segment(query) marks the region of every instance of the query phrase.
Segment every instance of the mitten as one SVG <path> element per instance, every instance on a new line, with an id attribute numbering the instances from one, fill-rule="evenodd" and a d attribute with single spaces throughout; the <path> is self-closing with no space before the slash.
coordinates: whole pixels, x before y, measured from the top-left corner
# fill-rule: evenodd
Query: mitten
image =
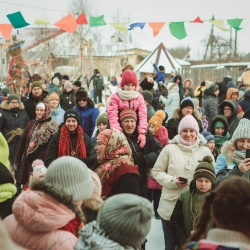
<path id="1" fill-rule="evenodd" d="M 143 148 L 145 146 L 146 140 L 146 136 L 143 134 L 139 134 L 137 143 L 140 143 L 140 148 Z"/>

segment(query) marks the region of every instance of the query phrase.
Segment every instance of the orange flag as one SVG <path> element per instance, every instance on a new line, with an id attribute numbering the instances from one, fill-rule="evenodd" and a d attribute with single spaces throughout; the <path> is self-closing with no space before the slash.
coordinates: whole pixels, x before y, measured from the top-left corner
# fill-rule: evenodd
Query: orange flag
<path id="1" fill-rule="evenodd" d="M 10 37 L 12 30 L 13 26 L 10 24 L 0 24 L 0 30 L 4 39 L 9 40 L 10 38 Z"/>
<path id="2" fill-rule="evenodd" d="M 59 27 L 59 28 L 68 32 L 71 33 L 75 32 L 77 28 L 77 24 L 73 16 L 71 15 L 73 14 L 69 14 L 54 24 L 55 25 Z"/>
<path id="3" fill-rule="evenodd" d="M 153 31 L 154 36 L 155 36 L 159 33 L 163 26 L 164 26 L 165 22 L 150 22 L 149 25 L 152 29 Z"/>

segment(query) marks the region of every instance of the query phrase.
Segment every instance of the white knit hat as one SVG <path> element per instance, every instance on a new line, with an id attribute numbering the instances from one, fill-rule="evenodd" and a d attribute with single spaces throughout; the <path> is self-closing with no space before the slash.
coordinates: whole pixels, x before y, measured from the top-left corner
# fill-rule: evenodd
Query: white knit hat
<path id="1" fill-rule="evenodd" d="M 232 141 L 234 143 L 236 141 L 240 139 L 241 139 L 245 138 L 250 139 L 250 135 L 249 131 L 250 125 L 250 120 L 245 118 L 244 118 L 242 119 L 241 119 L 238 125 L 233 134 L 231 142 Z"/>

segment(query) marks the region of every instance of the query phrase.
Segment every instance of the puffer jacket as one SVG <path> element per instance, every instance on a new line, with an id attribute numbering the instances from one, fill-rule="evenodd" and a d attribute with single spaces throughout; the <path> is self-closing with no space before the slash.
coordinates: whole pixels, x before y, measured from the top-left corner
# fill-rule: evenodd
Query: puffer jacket
<path id="1" fill-rule="evenodd" d="M 13 214 L 7 217 L 3 221 L 13 241 L 17 244 L 30 250 L 41 250 L 45 249 L 56 250 L 66 250 L 73 249 L 76 243 L 77 239 L 75 235 L 65 230 L 59 230 L 76 217 L 76 214 L 70 209 L 73 205 L 69 203 L 68 199 L 64 199 L 63 195 L 54 189 L 51 188 L 50 194 L 48 194 L 40 190 L 46 185 L 42 182 L 31 188 L 34 190 L 25 191 L 19 195 L 13 205 Z M 49 189 L 47 187 L 46 192 L 48 193 Z M 61 199 L 61 202 L 57 201 Z"/>
<path id="2" fill-rule="evenodd" d="M 20 102 L 19 107 L 20 111 L 16 114 L 15 114 L 10 111 L 10 107 L 6 100 L 1 103 L 0 118 L 0 130 L 8 143 L 10 153 L 9 158 L 12 165 L 14 160 L 24 129 L 29 122 L 30 121 L 27 113 L 24 109 L 24 106 L 22 102 Z"/>
<path id="3" fill-rule="evenodd" d="M 168 95 L 166 99 L 166 97 L 162 97 L 162 101 L 165 105 L 165 111 L 168 115 L 168 117 L 167 121 L 171 119 L 173 117 L 173 113 L 175 109 L 179 107 L 180 100 L 179 89 L 178 84 L 176 83 L 169 83 L 167 87 L 168 89 Z"/>
<path id="4" fill-rule="evenodd" d="M 61 108 L 60 103 L 57 108 L 58 109 L 53 110 L 52 108 L 51 115 L 52 119 L 58 123 L 59 124 L 63 123 L 64 121 L 64 115 L 65 111 Z"/>
<path id="5" fill-rule="evenodd" d="M 165 72 L 163 72 L 159 71 L 159 70 L 156 64 L 153 64 L 153 66 L 156 72 L 155 80 L 156 82 L 160 82 L 165 83 L 166 77 L 165 76 Z"/>
<path id="6" fill-rule="evenodd" d="M 188 186 L 180 188 L 176 184 L 176 176 L 180 176 L 188 179 L 189 184 L 193 180 L 193 176 L 196 168 L 200 161 L 206 156 L 210 156 L 213 160 L 212 165 L 215 166 L 214 158 L 211 152 L 207 147 L 203 146 L 206 142 L 203 136 L 199 134 L 199 142 L 198 142 L 191 146 L 186 146 L 181 143 L 179 139 L 179 135 L 175 136 L 173 140 L 170 141 L 170 144 L 163 148 L 152 170 L 152 174 L 159 184 L 163 186 L 160 200 L 158 210 L 159 215 L 165 220 L 169 221 L 174 208 L 177 201 L 181 193 L 188 190 Z M 192 167 L 189 169 L 186 167 L 188 166 Z"/>
<path id="7" fill-rule="evenodd" d="M 120 126 L 119 121 L 119 112 L 126 109 L 132 109 L 137 112 L 139 123 L 137 129 L 139 133 L 147 133 L 147 108 L 145 104 L 143 96 L 140 93 L 139 95 L 136 99 L 128 100 L 123 100 L 118 96 L 117 92 L 110 97 L 110 101 L 108 109 L 108 113 L 110 128 L 115 128 L 121 131 L 123 130 Z"/>

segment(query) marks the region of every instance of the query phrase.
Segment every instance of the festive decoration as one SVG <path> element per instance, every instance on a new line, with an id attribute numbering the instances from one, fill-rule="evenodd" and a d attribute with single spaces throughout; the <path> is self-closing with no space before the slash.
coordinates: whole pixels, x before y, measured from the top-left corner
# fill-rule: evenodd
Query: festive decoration
<path id="1" fill-rule="evenodd" d="M 69 14 L 54 24 L 55 25 L 57 26 L 63 30 L 67 31 L 67 32 L 71 33 L 75 32 L 77 28 L 77 24 L 73 16 L 71 15 L 73 14 Z"/>
<path id="2" fill-rule="evenodd" d="M 130 28 L 127 30 L 131 30 L 135 28 L 136 27 L 141 27 L 139 28 L 143 29 L 146 23 L 144 22 L 142 23 L 136 23 L 130 24 Z"/>
<path id="3" fill-rule="evenodd" d="M 155 36 L 159 33 L 163 26 L 164 26 L 165 22 L 150 22 L 149 25 L 152 29 L 153 31 L 153 35 Z"/>
<path id="4" fill-rule="evenodd" d="M 128 28 L 127 28 L 125 23 L 110 23 L 110 25 L 119 31 L 125 33 L 128 31 Z"/>
<path id="5" fill-rule="evenodd" d="M 2 35 L 5 40 L 9 40 L 10 38 L 10 37 L 13 27 L 11 24 L 0 24 L 0 30 Z"/>
<path id="6" fill-rule="evenodd" d="M 175 37 L 180 40 L 186 37 L 187 35 L 184 24 L 184 22 L 171 22 L 170 24 L 169 22 L 169 27 L 171 34 Z"/>
<path id="7" fill-rule="evenodd" d="M 199 15 L 194 21 L 191 21 L 191 23 L 202 23 L 204 22 L 200 19 Z"/>
<path id="8" fill-rule="evenodd" d="M 42 17 L 38 18 L 36 18 L 35 23 L 35 24 L 40 25 L 46 25 L 51 23 L 46 19 Z"/>
<path id="9" fill-rule="evenodd" d="M 106 25 L 106 23 L 104 19 L 104 15 L 103 15 L 96 17 L 90 16 L 89 19 L 89 23 L 90 27 L 98 26 L 102 26 Z"/>
<path id="10" fill-rule="evenodd" d="M 22 15 L 20 11 L 19 12 L 11 13 L 13 14 L 8 14 L 7 17 L 12 25 L 15 29 L 25 27 L 29 25 L 30 24 L 26 22 Z"/>
<path id="11" fill-rule="evenodd" d="M 235 18 L 237 19 L 228 19 L 227 21 L 230 26 L 238 31 L 242 29 L 241 27 L 240 29 L 241 22 L 242 24 L 243 19 L 239 19 Z"/>
<path id="12" fill-rule="evenodd" d="M 76 20 L 76 23 L 79 24 L 88 24 L 88 23 L 85 13 L 83 13 L 79 16 L 78 17 Z"/>
<path id="13" fill-rule="evenodd" d="M 230 30 L 224 27 L 224 23 L 223 20 L 209 20 L 209 22 L 210 22 L 216 26 L 216 27 L 225 32 L 227 31 L 231 31 Z"/>

